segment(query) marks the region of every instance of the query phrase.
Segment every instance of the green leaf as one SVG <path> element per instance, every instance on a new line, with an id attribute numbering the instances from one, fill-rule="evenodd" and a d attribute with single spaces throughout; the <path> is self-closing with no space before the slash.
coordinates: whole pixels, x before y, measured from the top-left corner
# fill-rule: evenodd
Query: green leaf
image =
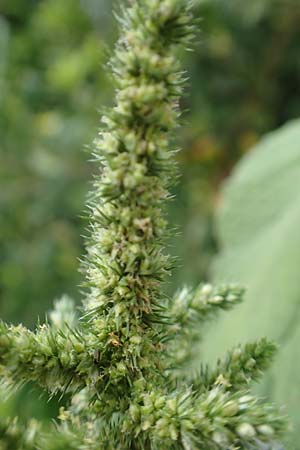
<path id="1" fill-rule="evenodd" d="M 217 219 L 217 227 L 222 250 L 216 259 L 213 271 L 214 281 L 240 282 L 248 288 L 244 303 L 238 306 L 229 316 L 223 315 L 217 327 L 213 327 L 208 331 L 206 354 L 206 359 L 214 359 L 222 354 L 228 347 L 264 336 L 275 340 L 280 346 L 279 355 L 266 377 L 260 392 L 276 401 L 287 406 L 287 411 L 294 423 L 295 435 L 294 439 L 299 450 L 300 424 L 300 361 L 299 354 L 300 332 L 300 136 L 300 120 L 295 120 L 264 138 L 236 167 L 232 175 L 225 185 Z"/>

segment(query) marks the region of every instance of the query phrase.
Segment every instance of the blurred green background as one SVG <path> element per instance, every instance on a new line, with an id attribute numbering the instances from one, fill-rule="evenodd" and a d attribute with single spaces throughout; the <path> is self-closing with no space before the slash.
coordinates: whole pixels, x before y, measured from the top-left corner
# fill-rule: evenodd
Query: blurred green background
<path id="1" fill-rule="evenodd" d="M 94 168 L 89 162 L 89 146 L 97 132 L 100 106 L 111 104 L 113 89 L 106 66 L 117 32 L 112 12 L 119 2 L 106 0 L 0 0 L 0 238 L 0 315 L 5 320 L 33 326 L 38 316 L 42 319 L 55 299 L 65 293 L 80 301 L 78 260 L 83 251 L 83 237 L 86 224 L 82 216 L 86 194 L 89 188 Z M 170 293 L 183 283 L 194 284 L 209 277 L 211 261 L 218 250 L 218 240 L 214 225 L 214 213 L 219 201 L 219 187 L 235 164 L 263 134 L 298 116 L 300 112 L 300 0 L 252 0 L 245 5 L 245 0 L 195 0 L 196 15 L 201 18 L 197 43 L 184 62 L 191 80 L 181 107 L 186 111 L 179 139 L 183 150 L 178 157 L 181 178 L 174 191 L 177 197 L 170 206 L 169 216 L 172 226 L 177 226 L 178 234 L 170 242 L 171 252 L 179 256 L 178 266 L 166 288 Z M 45 398 L 39 399 L 39 393 L 30 394 L 27 389 L 2 407 L 1 414 L 16 413 L 24 417 L 30 414 L 47 417 L 58 407 L 55 400 L 45 406 Z"/>

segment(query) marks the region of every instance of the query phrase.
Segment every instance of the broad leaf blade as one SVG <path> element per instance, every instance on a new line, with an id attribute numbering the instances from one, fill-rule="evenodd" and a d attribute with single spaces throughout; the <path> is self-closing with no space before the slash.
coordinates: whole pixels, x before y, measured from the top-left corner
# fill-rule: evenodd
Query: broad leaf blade
<path id="1" fill-rule="evenodd" d="M 230 346 L 265 336 L 272 338 L 280 345 L 280 352 L 271 370 L 267 375 L 261 392 L 287 407 L 287 411 L 293 419 L 296 436 L 294 440 L 300 449 L 300 406 L 300 235 L 300 121 L 296 120 L 264 138 L 237 166 L 233 174 L 224 187 L 223 196 L 217 219 L 217 224 L 221 245 L 221 252 L 215 261 L 213 277 L 217 281 L 237 281 L 246 285 L 248 289 L 245 303 L 239 306 L 229 315 L 222 317 L 216 328 L 212 326 L 208 333 L 208 347 L 205 351 L 208 359 L 214 359 L 221 354 Z"/>

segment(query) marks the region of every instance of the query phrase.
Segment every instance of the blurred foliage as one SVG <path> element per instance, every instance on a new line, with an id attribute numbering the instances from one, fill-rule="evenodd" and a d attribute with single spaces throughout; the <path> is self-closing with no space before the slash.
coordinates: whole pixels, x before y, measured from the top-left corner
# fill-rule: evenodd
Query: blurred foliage
<path id="1" fill-rule="evenodd" d="M 183 146 L 185 151 L 180 154 L 181 171 L 183 170 L 182 182 L 178 188 L 179 198 L 173 210 L 175 223 L 179 223 L 183 231 L 182 246 L 179 250 L 183 264 L 177 273 L 177 281 L 187 280 L 192 283 L 206 275 L 212 253 L 216 250 L 212 218 L 213 212 L 218 201 L 218 188 L 220 183 L 230 172 L 235 162 L 249 150 L 261 135 L 281 125 L 291 118 L 298 117 L 300 113 L 300 2 L 296 0 L 252 0 L 246 3 L 242 0 L 197 0 L 198 10 L 197 16 L 201 18 L 199 43 L 190 57 L 188 72 L 191 76 L 192 93 L 186 100 L 186 106 L 190 113 L 187 119 L 188 124 L 183 131 Z"/>
<path id="2" fill-rule="evenodd" d="M 110 103 L 112 88 L 104 66 L 108 59 L 106 50 L 115 38 L 115 27 L 111 12 L 113 4 L 118 10 L 119 2 L 106 0 L 0 0 L 0 147 L 1 156 L 0 227 L 0 314 L 4 319 L 32 325 L 37 314 L 42 318 L 55 299 L 65 292 L 78 300 L 78 257 L 82 254 L 85 223 L 81 217 L 85 197 L 93 169 L 87 161 L 89 155 L 82 150 L 95 136 L 99 115 L 96 108 Z M 184 116 L 189 125 L 183 127 L 180 140 L 184 150 L 179 156 L 180 171 L 183 175 L 176 189 L 177 200 L 170 207 L 171 223 L 177 225 L 182 237 L 180 246 L 171 250 L 180 257 L 174 279 L 168 288 L 171 292 L 180 285 L 183 279 L 193 284 L 208 276 L 209 263 L 217 247 L 212 217 L 218 198 L 218 186 L 238 159 L 267 131 L 277 127 L 288 119 L 300 114 L 299 88 L 300 84 L 300 5 L 298 0 L 252 0 L 246 7 L 243 0 L 196 0 L 196 14 L 202 18 L 199 27 L 199 43 L 186 61 L 192 93 L 182 103 L 189 112 Z"/>
<path id="3" fill-rule="evenodd" d="M 265 335 L 280 345 L 280 351 L 263 383 L 259 388 L 262 395 L 267 396 L 279 404 L 285 405 L 294 425 L 294 441 L 299 449 L 300 412 L 299 408 L 300 398 L 299 384 L 300 380 L 300 362 L 298 357 L 300 333 L 299 313 L 300 299 L 299 271 L 300 259 L 300 198 L 299 194 L 300 182 L 300 119 L 288 124 L 264 138 L 237 166 L 225 184 L 221 204 L 217 218 L 218 233 L 222 246 L 222 252 L 217 256 L 214 266 L 214 276 L 217 282 L 237 280 L 248 288 L 245 302 L 239 306 L 228 316 L 223 316 L 218 323 L 218 330 L 212 329 L 208 332 L 208 345 L 203 351 L 214 361 L 227 349 L 239 342 L 249 342 Z"/>
<path id="4" fill-rule="evenodd" d="M 96 106 L 106 102 L 110 92 L 105 77 L 105 71 L 100 69 L 100 64 L 104 62 L 106 36 L 100 22 L 96 26 L 78 0 L 24 1 L 7 0 L 1 3 L 1 86 L 1 178 L 4 188 L 0 192 L 1 266 L 1 315 L 8 320 L 22 319 L 31 326 L 37 312 L 42 317 L 54 298 L 66 291 L 76 297 L 79 280 L 77 269 L 81 246 L 82 222 L 79 216 L 84 200 L 89 176 L 88 156 L 82 150 L 84 144 L 89 143 L 96 132 L 97 120 Z"/>

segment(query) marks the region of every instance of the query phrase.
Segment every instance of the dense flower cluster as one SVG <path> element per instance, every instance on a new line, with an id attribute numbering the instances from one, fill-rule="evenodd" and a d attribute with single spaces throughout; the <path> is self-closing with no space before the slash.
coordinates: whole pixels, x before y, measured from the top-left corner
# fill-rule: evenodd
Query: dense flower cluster
<path id="1" fill-rule="evenodd" d="M 194 343 L 198 339 L 201 324 L 221 310 L 229 309 L 241 300 L 244 291 L 235 285 L 215 287 L 201 284 L 196 290 L 183 289 L 172 301 L 162 293 L 161 282 L 171 269 L 172 261 L 164 252 L 163 241 L 166 234 L 166 222 L 163 210 L 164 203 L 170 196 L 168 189 L 175 173 L 170 135 L 179 122 L 179 99 L 185 79 L 177 58 L 176 47 L 188 46 L 193 36 L 192 16 L 189 2 L 182 0 L 134 0 L 119 20 L 123 31 L 111 63 L 116 85 L 116 104 L 102 119 L 104 126 L 95 142 L 94 157 L 100 167 L 89 202 L 91 232 L 83 267 L 86 277 L 87 294 L 83 302 L 81 317 L 77 318 L 69 298 L 63 298 L 50 315 L 50 321 L 33 332 L 21 326 L 10 326 L 0 323 L 0 362 L 2 376 L 12 384 L 34 381 L 47 389 L 51 395 L 59 392 L 72 394 L 69 409 L 61 408 L 59 418 L 60 423 L 49 439 L 34 423 L 23 433 L 16 423 L 2 424 L 0 446 L 13 439 L 10 449 L 77 450 L 170 450 L 263 448 L 274 443 L 285 429 L 285 421 L 273 407 L 261 403 L 247 392 L 250 381 L 258 378 L 269 362 L 274 352 L 274 346 L 265 340 L 234 349 L 213 369 L 204 368 L 193 378 L 184 370 L 191 358 Z"/>

